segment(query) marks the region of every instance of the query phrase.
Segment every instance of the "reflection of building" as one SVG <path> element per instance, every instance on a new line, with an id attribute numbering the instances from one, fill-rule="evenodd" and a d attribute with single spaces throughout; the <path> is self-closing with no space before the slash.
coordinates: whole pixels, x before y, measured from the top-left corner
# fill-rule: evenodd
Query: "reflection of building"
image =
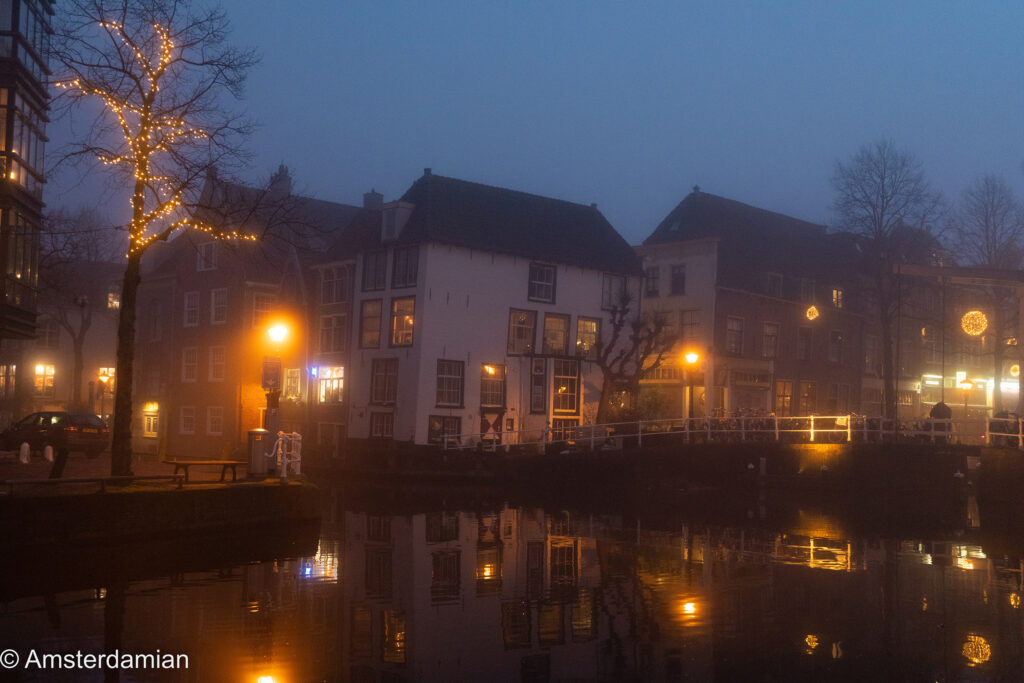
<path id="1" fill-rule="evenodd" d="M 44 133 L 48 96 L 45 84 L 50 72 L 47 63 L 53 9 L 51 0 L 13 0 L 0 5 L 0 117 L 0 251 L 0 260 L 4 265 L 0 288 L 0 338 L 25 339 L 35 337 L 35 292 L 44 177 L 43 156 L 46 137 Z"/>
<path id="2" fill-rule="evenodd" d="M 680 362 L 661 368 L 645 382 L 647 392 L 658 388 L 677 406 L 687 382 L 695 385 L 693 414 L 748 412 L 774 412 L 779 415 L 845 414 L 858 408 L 863 360 L 864 302 L 856 300 L 852 267 L 854 244 L 847 236 L 827 233 L 823 227 L 693 189 L 636 251 L 643 258 L 646 275 L 644 310 L 665 312 L 682 337 L 679 351 L 696 350 L 704 357 L 686 379 Z"/>
<path id="3" fill-rule="evenodd" d="M 635 292 L 640 268 L 631 249 L 594 206 L 587 206 L 434 175 L 428 169 L 399 200 L 358 217 L 342 238 L 358 256 L 355 283 L 352 363 L 348 369 L 349 437 L 432 443 L 464 434 L 463 443 L 538 440 L 544 428 L 565 429 L 580 424 L 589 403 L 597 401 L 601 375 L 590 362 L 597 340 L 608 334 L 608 309 L 627 291 Z"/>

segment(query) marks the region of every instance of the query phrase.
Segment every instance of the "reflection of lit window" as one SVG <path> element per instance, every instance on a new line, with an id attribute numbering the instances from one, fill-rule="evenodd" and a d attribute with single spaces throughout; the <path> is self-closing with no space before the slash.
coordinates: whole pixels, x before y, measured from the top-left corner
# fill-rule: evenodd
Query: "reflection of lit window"
<path id="1" fill-rule="evenodd" d="M 991 657 L 991 648 L 986 639 L 979 635 L 968 635 L 962 649 L 963 656 L 968 659 L 971 665 L 977 665 L 987 662 Z"/>
<path id="2" fill-rule="evenodd" d="M 489 594 L 499 592 L 501 587 L 501 568 L 499 552 L 498 548 L 485 548 L 477 550 L 476 567 L 476 591 L 478 595 Z"/>
<path id="3" fill-rule="evenodd" d="M 405 645 L 406 627 L 405 616 L 398 612 L 389 610 L 384 612 L 384 645 L 382 657 L 385 663 L 405 663 Z"/>
<path id="4" fill-rule="evenodd" d="M 107 304 L 107 308 L 115 310 L 120 308 L 120 295 L 118 291 L 112 291 L 108 293 Z"/>
<path id="5" fill-rule="evenodd" d="M 13 398 L 15 394 L 16 384 L 16 364 L 4 364 L 0 366 L 0 399 L 7 398 Z"/>
<path id="6" fill-rule="evenodd" d="M 55 366 L 51 364 L 38 364 L 35 366 L 34 389 L 34 395 L 44 397 L 54 397 Z"/>

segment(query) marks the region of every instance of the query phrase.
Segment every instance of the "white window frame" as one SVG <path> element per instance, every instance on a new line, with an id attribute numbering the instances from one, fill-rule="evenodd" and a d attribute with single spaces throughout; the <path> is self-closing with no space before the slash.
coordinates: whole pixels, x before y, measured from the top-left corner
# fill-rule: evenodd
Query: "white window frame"
<path id="1" fill-rule="evenodd" d="M 207 406 L 206 431 L 209 436 L 221 436 L 223 433 L 224 419 L 224 410 L 222 406 Z"/>
<path id="2" fill-rule="evenodd" d="M 252 327 L 255 329 L 264 326 L 266 320 L 272 313 L 276 302 L 276 298 L 274 294 L 266 292 L 254 292 L 252 302 Z"/>
<path id="3" fill-rule="evenodd" d="M 182 347 L 181 381 L 184 383 L 195 383 L 198 379 L 198 347 Z"/>
<path id="4" fill-rule="evenodd" d="M 196 432 L 196 410 L 195 406 L 181 406 L 179 413 L 179 433 L 185 435 L 194 435 Z M 187 429 L 187 422 L 191 420 L 191 429 Z"/>
<path id="5" fill-rule="evenodd" d="M 210 346 L 208 352 L 208 381 L 215 382 L 221 382 L 225 380 L 226 358 L 226 347 L 222 345 Z"/>
<path id="6" fill-rule="evenodd" d="M 211 290 L 210 307 L 210 322 L 213 326 L 227 323 L 228 298 L 228 292 L 227 288 L 217 288 Z M 222 297 L 222 301 L 218 302 L 218 297 Z"/>
<path id="7" fill-rule="evenodd" d="M 197 254 L 196 271 L 201 272 L 215 270 L 217 267 L 217 257 L 216 242 L 212 241 L 197 245 Z"/>
<path id="8" fill-rule="evenodd" d="M 199 291 L 189 291 L 184 293 L 183 327 L 197 327 L 199 324 L 199 307 L 200 295 Z"/>
<path id="9" fill-rule="evenodd" d="M 143 414 L 143 432 L 142 436 L 145 438 L 159 438 L 159 413 L 152 412 Z"/>

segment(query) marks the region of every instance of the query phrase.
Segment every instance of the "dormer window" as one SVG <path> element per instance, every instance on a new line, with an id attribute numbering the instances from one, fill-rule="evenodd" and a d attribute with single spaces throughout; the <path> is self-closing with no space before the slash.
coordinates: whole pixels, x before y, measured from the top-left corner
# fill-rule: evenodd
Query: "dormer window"
<path id="1" fill-rule="evenodd" d="M 217 265 L 216 256 L 215 242 L 207 242 L 198 246 L 197 261 L 197 271 L 207 271 L 216 269 Z"/>

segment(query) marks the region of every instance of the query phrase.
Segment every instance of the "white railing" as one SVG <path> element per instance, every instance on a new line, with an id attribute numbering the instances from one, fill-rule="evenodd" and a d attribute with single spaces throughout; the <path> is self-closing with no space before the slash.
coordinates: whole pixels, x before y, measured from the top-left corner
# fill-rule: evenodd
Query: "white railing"
<path id="1" fill-rule="evenodd" d="M 799 443 L 836 443 L 893 441 L 985 445 L 1012 445 L 1024 448 L 1024 422 L 1015 418 L 996 418 L 964 420 L 922 418 L 895 420 L 849 414 L 848 415 L 788 417 L 770 416 L 750 416 L 643 420 L 593 425 L 483 433 L 468 433 L 444 436 L 441 443 L 445 449 L 475 449 L 492 452 L 510 447 L 544 448 L 552 444 L 561 444 L 568 448 L 593 450 L 622 447 L 623 439 L 635 440 L 638 447 L 669 436 L 686 443 L 778 442 Z"/>

